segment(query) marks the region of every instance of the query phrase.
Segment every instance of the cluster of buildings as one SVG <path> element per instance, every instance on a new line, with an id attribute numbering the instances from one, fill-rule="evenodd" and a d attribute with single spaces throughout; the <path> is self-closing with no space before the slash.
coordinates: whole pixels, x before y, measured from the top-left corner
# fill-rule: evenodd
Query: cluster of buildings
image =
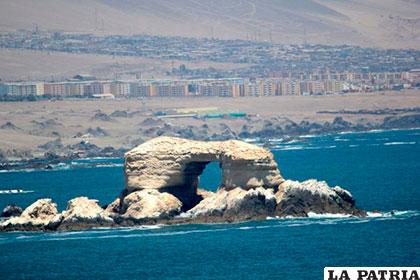
<path id="1" fill-rule="evenodd" d="M 348 71 L 365 72 L 399 72 L 419 67 L 420 50 L 410 49 L 385 49 L 365 48 L 347 45 L 333 46 L 314 44 L 301 44 L 293 45 L 277 44 L 266 41 L 234 40 L 155 36 L 143 34 L 122 36 L 122 35 L 99 36 L 66 32 L 56 32 L 42 31 L 37 30 L 22 30 L 6 33 L 0 31 L 0 48 L 25 49 L 54 52 L 101 54 L 115 57 L 126 56 L 145 57 L 173 61 L 207 61 L 240 64 L 244 66 L 232 70 L 235 76 L 218 69 L 218 76 L 229 77 L 266 77 L 268 73 L 291 70 L 308 72 L 317 69 L 323 70 L 328 69 L 340 72 Z M 189 71 L 182 73 L 184 77 L 195 78 L 208 78 L 213 77 L 211 68 L 201 69 L 199 74 Z"/>
<path id="2" fill-rule="evenodd" d="M 396 90 L 418 86 L 420 82 L 420 70 L 413 70 L 408 72 L 388 73 L 339 73 L 305 74 L 287 73 L 279 77 L 242 79 L 244 78 L 216 79 L 172 80 L 100 80 L 93 78 L 86 79 L 80 76 L 76 79 L 59 82 L 12 82 L 0 83 L 0 97 L 13 97 L 22 98 L 31 96 L 36 97 L 54 98 L 81 97 L 103 98 L 126 97 L 172 97 L 205 96 L 233 97 L 248 96 L 310 95 L 335 94 L 344 92 L 390 90 Z"/>

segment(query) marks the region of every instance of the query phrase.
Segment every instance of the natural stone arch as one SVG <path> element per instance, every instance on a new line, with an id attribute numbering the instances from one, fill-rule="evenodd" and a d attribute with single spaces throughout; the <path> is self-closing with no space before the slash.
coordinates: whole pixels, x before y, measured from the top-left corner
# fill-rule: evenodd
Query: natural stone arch
<path id="1" fill-rule="evenodd" d="M 239 187 L 246 190 L 259 187 L 272 188 L 277 188 L 283 180 L 275 162 L 272 153 L 260 147 L 244 142 L 235 140 L 221 141 L 196 141 L 170 137 L 158 137 L 142 144 L 125 154 L 126 193 L 144 189 L 157 189 L 162 192 L 170 192 L 187 204 L 193 204 L 196 196 L 199 177 L 208 163 L 214 161 L 220 162 L 222 174 L 222 182 L 220 188 L 230 190 Z"/>

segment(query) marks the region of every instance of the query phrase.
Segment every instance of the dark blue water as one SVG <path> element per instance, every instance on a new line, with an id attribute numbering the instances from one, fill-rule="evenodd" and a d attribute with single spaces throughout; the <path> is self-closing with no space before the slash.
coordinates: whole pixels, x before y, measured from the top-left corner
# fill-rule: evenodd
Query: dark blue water
<path id="1" fill-rule="evenodd" d="M 305 137 L 289 144 L 275 138 L 264 145 L 273 150 L 283 176 L 287 178 L 302 180 L 310 178 L 325 180 L 331 185 L 338 184 L 350 190 L 357 199 L 358 204 L 365 209 L 382 211 L 382 215 L 363 219 L 318 217 L 299 219 L 275 219 L 257 222 L 234 224 L 165 226 L 117 229 L 106 229 L 78 232 L 56 233 L 0 233 L 0 279 L 72 279 L 79 278 L 112 279 L 318 279 L 322 278 L 324 266 L 418 266 L 420 262 L 420 162 L 420 130 L 333 135 L 316 137 Z M 10 203 L 26 206 L 37 198 L 52 197 L 59 205 L 60 210 L 65 208 L 67 199 L 83 195 L 98 199 L 103 205 L 112 201 L 123 187 L 124 182 L 121 160 L 115 159 L 113 167 L 71 168 L 71 164 L 58 167 L 56 171 L 8 172 L 0 173 L 0 190 L 20 188 L 32 192 L 14 195 L 0 193 L 0 208 Z M 220 181 L 220 171 L 216 163 L 211 163 L 200 178 L 200 186 L 214 190 Z M 389 214 L 392 209 L 396 215 Z"/>

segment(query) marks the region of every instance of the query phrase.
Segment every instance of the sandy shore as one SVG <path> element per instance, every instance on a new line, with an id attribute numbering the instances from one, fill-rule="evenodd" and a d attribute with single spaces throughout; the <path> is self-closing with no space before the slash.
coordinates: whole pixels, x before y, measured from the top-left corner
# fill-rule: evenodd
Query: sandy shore
<path id="1" fill-rule="evenodd" d="M 294 122 L 301 125 L 302 121 L 319 124 L 332 123 L 335 118 L 342 117 L 344 121 L 354 124 L 362 124 L 366 127 L 374 126 L 388 118 L 420 114 L 416 112 L 408 112 L 406 109 L 420 107 L 420 90 L 412 90 L 404 92 L 354 94 L 335 96 L 293 96 L 230 98 L 160 98 L 151 99 L 75 100 L 26 102 L 0 102 L 0 148 L 3 159 L 41 157 L 47 152 L 64 153 L 67 145 L 76 145 L 82 141 L 91 143 L 103 148 L 108 146 L 118 149 L 129 149 L 147 139 L 162 134 L 178 135 L 189 138 L 237 138 L 244 135 L 244 131 L 256 132 L 277 126 L 279 130 Z M 249 116 L 245 118 L 211 119 L 179 118 L 158 119 L 154 114 L 158 111 L 185 108 L 202 108 L 205 107 L 217 107 L 219 112 L 245 112 Z M 391 109 L 383 113 L 382 109 Z"/>

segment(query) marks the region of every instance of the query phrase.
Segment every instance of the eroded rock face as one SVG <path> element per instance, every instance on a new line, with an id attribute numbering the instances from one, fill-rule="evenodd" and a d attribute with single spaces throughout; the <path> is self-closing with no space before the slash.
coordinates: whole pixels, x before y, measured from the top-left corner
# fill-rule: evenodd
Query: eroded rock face
<path id="1" fill-rule="evenodd" d="M 106 211 L 99 206 L 97 200 L 90 199 L 86 197 L 78 197 L 69 201 L 68 204 L 67 209 L 60 214 L 57 220 L 61 220 L 59 225 L 59 229 L 65 229 L 72 228 L 70 229 L 93 227 L 98 226 L 113 225 L 113 220 Z"/>
<path id="2" fill-rule="evenodd" d="M 126 196 L 122 202 L 120 211 L 123 219 L 134 220 L 159 219 L 168 219 L 180 213 L 181 211 L 182 204 L 180 200 L 171 194 L 164 192 L 162 193 L 153 189 L 144 189 L 146 190 L 136 191 Z"/>
<path id="3" fill-rule="evenodd" d="M 302 182 L 287 180 L 280 185 L 277 193 L 275 194 L 277 203 L 276 215 L 283 216 L 307 216 L 309 212 L 320 214 L 330 213 L 337 214 L 347 214 L 359 216 L 365 216 L 367 213 L 355 207 L 355 201 L 352 196 L 351 193 L 337 186 L 333 188 L 329 187 L 326 182 L 314 180 L 313 179 Z"/>
<path id="4" fill-rule="evenodd" d="M 193 200 L 197 191 L 198 177 L 210 161 L 219 161 L 222 172 L 222 181 L 221 188 L 231 190 L 238 187 L 246 190 L 259 187 L 270 188 L 277 188 L 283 180 L 275 162 L 272 153 L 258 146 L 235 140 L 223 141 L 212 141 L 206 142 L 189 140 L 172 137 L 158 137 L 140 145 L 125 154 L 125 169 L 127 193 L 144 189 L 154 189 L 175 194 L 185 205 Z"/>
<path id="5" fill-rule="evenodd" d="M 113 201 L 113 202 L 106 206 L 105 210 L 104 211 L 110 215 L 112 215 L 119 214 L 121 206 L 120 208 L 121 201 L 120 198 L 118 198 Z"/>
<path id="6" fill-rule="evenodd" d="M 39 199 L 25 209 L 20 216 L 11 218 L 0 224 L 0 228 L 4 230 L 20 230 L 27 231 L 46 230 L 54 228 L 54 220 L 57 215 L 57 205 L 53 203 L 51 199 Z"/>
<path id="7" fill-rule="evenodd" d="M 232 190 L 221 189 L 212 195 L 208 196 L 197 205 L 185 213 L 181 217 L 205 222 L 212 221 L 234 221 L 256 219 L 272 215 L 274 213 L 276 206 L 276 200 L 274 194 L 273 189 L 265 189 L 261 187 L 254 189 L 245 190 L 238 187 Z"/>

